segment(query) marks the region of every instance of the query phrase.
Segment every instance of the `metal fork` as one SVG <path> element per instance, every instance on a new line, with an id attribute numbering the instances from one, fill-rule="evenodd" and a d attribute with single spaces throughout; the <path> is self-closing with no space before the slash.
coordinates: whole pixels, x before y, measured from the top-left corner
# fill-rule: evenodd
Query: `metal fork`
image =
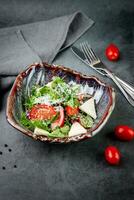
<path id="1" fill-rule="evenodd" d="M 88 43 L 89 42 L 84 42 L 80 44 L 81 49 L 85 56 L 90 66 L 92 67 L 101 74 L 109 77 L 110 78 L 111 78 L 121 91 L 125 97 L 132 106 L 134 106 L 134 87 L 132 87 L 132 86 L 121 79 L 113 74 L 102 62 L 99 58 L 95 53 Z"/>

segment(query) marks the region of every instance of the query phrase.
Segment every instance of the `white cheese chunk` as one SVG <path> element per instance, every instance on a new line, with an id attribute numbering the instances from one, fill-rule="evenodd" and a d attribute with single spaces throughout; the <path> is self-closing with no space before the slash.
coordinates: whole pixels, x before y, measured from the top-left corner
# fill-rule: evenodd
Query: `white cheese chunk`
<path id="1" fill-rule="evenodd" d="M 69 135 L 69 137 L 81 134 L 87 133 L 87 130 L 82 126 L 80 126 L 82 125 L 77 122 L 74 122 L 72 125 L 68 135 Z"/>
<path id="2" fill-rule="evenodd" d="M 34 130 L 34 135 L 41 135 L 48 136 L 49 132 L 45 130 L 38 128 L 37 126 Z"/>
<path id="3" fill-rule="evenodd" d="M 91 98 L 81 105 L 79 108 L 81 110 L 92 117 L 94 119 L 98 118 L 97 117 L 96 113 L 95 106 L 94 98 L 93 97 Z"/>
<path id="4" fill-rule="evenodd" d="M 46 86 L 51 87 L 53 82 L 52 80 L 50 83 L 49 81 L 46 85 Z"/>

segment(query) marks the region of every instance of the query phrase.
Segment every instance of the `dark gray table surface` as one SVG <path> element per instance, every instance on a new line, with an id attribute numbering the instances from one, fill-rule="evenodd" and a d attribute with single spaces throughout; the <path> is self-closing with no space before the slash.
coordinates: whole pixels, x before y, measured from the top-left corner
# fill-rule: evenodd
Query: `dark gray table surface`
<path id="1" fill-rule="evenodd" d="M 0 126 L 0 150 L 3 154 L 0 157 L 0 200 L 82 200 L 130 200 L 134 199 L 134 141 L 129 143 L 117 141 L 113 136 L 114 127 L 119 124 L 126 124 L 134 126 L 134 108 L 130 106 L 114 84 L 107 79 L 104 81 L 111 84 L 115 87 L 117 96 L 115 109 L 106 126 L 94 137 L 85 141 L 64 145 L 47 144 L 35 141 L 16 131 L 8 125 L 4 131 Z M 110 68 L 124 79 L 132 83 L 134 82 L 134 5 L 133 1 L 128 0 L 101 0 L 63 0 L 27 0 L 23 1 L 11 0 L 0 0 L 0 28 L 47 19 L 73 12 L 77 10 L 81 10 L 94 20 L 95 24 L 77 43 L 86 40 L 92 45 L 98 54 L 108 66 Z M 69 48 L 57 57 L 54 63 L 61 64 L 73 68 L 86 74 L 98 76 L 100 79 L 104 79 L 74 57 Z M 104 148 L 110 144 L 115 145 L 119 148 L 122 154 L 122 161 L 120 165 L 115 167 L 109 166 L 105 161 L 103 155 Z M 119 47 L 121 52 L 121 59 L 114 63 L 107 61 L 104 55 L 105 47 L 112 42 L 116 43 Z M 6 100 L 9 88 L 8 87 L 4 99 Z M 0 113 L 1 121 L 5 116 Z M 3 146 L 8 143 L 8 147 Z M 1 168 L 5 166 L 5 171 Z M 6 77 L 5 82 L 9 80 Z M 18 166 L 16 169 L 14 165 Z"/>

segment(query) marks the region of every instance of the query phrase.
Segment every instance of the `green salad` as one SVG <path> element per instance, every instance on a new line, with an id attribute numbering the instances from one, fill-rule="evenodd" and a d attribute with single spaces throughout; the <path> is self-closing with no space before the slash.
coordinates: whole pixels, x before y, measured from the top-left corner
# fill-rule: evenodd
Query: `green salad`
<path id="1" fill-rule="evenodd" d="M 96 118 L 97 118 L 96 114 L 95 103 L 94 98 L 87 93 L 83 88 L 83 86 L 75 83 L 76 82 L 71 81 L 67 84 L 61 77 L 53 77 L 52 81 L 43 86 L 35 85 L 32 88 L 31 93 L 26 99 L 24 103 L 24 111 L 21 115 L 20 121 L 21 125 L 30 130 L 34 132 L 35 135 L 44 135 L 50 137 L 67 137 L 76 135 L 86 133 L 88 129 L 92 127 Z"/>

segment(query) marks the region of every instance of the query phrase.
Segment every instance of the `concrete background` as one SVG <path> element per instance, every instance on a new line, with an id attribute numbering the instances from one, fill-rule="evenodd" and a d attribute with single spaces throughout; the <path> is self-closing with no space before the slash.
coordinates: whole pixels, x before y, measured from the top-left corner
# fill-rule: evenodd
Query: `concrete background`
<path id="1" fill-rule="evenodd" d="M 134 108 L 130 106 L 122 95 L 112 82 L 105 78 L 105 82 L 112 84 L 115 87 L 117 95 L 115 109 L 110 119 L 101 132 L 91 139 L 77 143 L 64 145 L 46 144 L 34 141 L 18 132 L 9 125 L 4 130 L 0 126 L 0 155 L 0 200 L 82 200 L 130 200 L 134 199 L 134 141 L 129 143 L 117 141 L 113 136 L 114 127 L 119 124 L 127 124 L 134 127 Z M 118 75 L 130 82 L 134 84 L 134 5 L 133 1 L 119 0 L 99 0 L 54 0 L 27 0 L 23 1 L 11 0 L 0 0 L 0 28 L 49 19 L 55 17 L 71 13 L 77 10 L 81 10 L 95 21 L 95 25 L 76 43 L 86 40 L 91 44 L 98 54 L 107 65 L 111 69 Z M 73 68 L 86 74 L 93 74 L 104 80 L 104 78 L 76 59 L 69 49 L 58 55 L 54 63 L 61 64 Z M 111 144 L 115 145 L 120 149 L 122 156 L 122 161 L 120 165 L 115 167 L 110 166 L 104 161 L 103 152 L 106 146 Z M 104 52 L 107 45 L 112 42 L 116 43 L 121 51 L 121 59 L 116 63 L 109 62 L 105 57 Z M 3 79 L 3 85 L 5 86 L 3 108 L 0 113 L 0 120 L 5 120 L 5 112 L 6 100 L 10 87 L 6 88 L 6 84 L 8 81 L 8 77 Z M 9 147 L 4 147 L 6 143 Z M 4 94 L 1 91 L 1 96 Z"/>

